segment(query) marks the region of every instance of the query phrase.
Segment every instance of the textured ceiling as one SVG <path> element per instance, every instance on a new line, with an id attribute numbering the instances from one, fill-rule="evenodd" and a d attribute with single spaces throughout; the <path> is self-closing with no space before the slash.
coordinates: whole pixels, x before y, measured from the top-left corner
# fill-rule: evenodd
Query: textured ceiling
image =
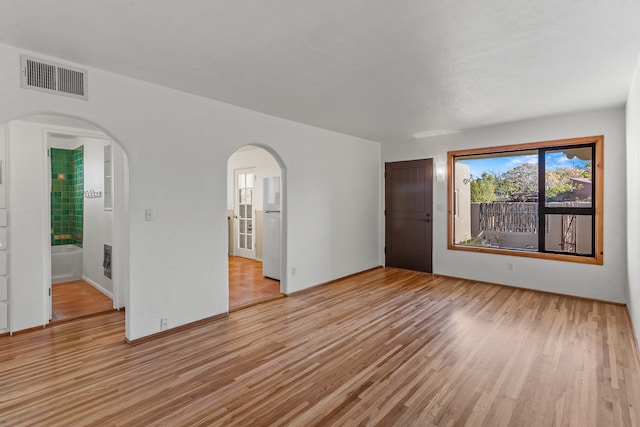
<path id="1" fill-rule="evenodd" d="M 422 131 L 444 129 L 457 130 L 539 116 L 624 105 L 640 46 L 640 0 L 579 1 L 575 0 L 463 0 L 455 1 L 397 0 L 216 0 L 0 0 L 0 42 L 133 77 L 288 119 L 382 142 L 401 142 Z"/>

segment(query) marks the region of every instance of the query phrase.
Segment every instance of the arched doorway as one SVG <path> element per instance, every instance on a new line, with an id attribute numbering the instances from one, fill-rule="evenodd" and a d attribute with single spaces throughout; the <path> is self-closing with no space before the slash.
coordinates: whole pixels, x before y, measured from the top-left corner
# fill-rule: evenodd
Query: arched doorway
<path id="1" fill-rule="evenodd" d="M 256 145 L 248 145 L 239 149 L 229 157 L 227 175 L 227 212 L 229 244 L 229 307 L 232 311 L 283 296 L 286 292 L 284 260 L 284 237 L 286 230 L 284 207 L 285 194 L 284 169 L 281 163 L 270 150 Z"/>
<path id="2" fill-rule="evenodd" d="M 3 125 L 10 154 L 6 160 L 11 176 L 10 190 L 6 209 L 13 220 L 7 225 L 12 238 L 10 243 L 11 263 L 8 273 L 11 290 L 9 332 L 22 330 L 34 324 L 46 325 L 52 319 L 51 294 L 55 274 L 61 274 L 57 281 L 62 282 L 66 274 L 72 274 L 87 282 L 99 292 L 109 295 L 112 308 L 126 308 L 129 300 L 128 244 L 128 167 L 126 155 L 119 144 L 99 128 L 83 120 L 54 114 L 40 114 L 19 117 Z M 75 169 L 55 171 L 52 167 L 52 149 L 69 152 L 81 156 L 73 159 Z M 62 181 L 80 178 L 73 183 L 73 190 L 54 201 L 51 196 L 61 188 L 54 188 L 54 181 Z M 62 271 L 52 272 L 52 248 L 68 245 L 73 255 L 68 256 L 65 248 L 57 261 L 63 261 Z M 63 218 L 77 213 L 73 228 L 57 227 L 64 222 Z M 77 206 L 58 206 L 59 202 L 67 203 L 70 197 L 76 198 Z M 110 263 L 105 263 L 104 255 L 108 245 L 111 251 Z M 103 279 L 102 272 L 112 276 Z"/>

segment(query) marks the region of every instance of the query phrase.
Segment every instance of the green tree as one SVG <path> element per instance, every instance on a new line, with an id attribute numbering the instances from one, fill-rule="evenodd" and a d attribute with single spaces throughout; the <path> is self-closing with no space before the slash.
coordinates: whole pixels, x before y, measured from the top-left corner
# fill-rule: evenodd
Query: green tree
<path id="1" fill-rule="evenodd" d="M 496 178 L 497 180 L 496 174 L 484 171 L 480 177 L 476 178 L 472 177 L 470 184 L 470 194 L 471 202 L 479 203 L 484 202 L 492 202 L 497 200 L 496 193 Z"/>
<path id="2" fill-rule="evenodd" d="M 526 163 L 518 166 L 502 174 L 500 178 L 503 182 L 500 183 L 500 187 L 506 199 L 512 199 L 525 198 L 538 192 L 538 165 Z"/>
<path id="3" fill-rule="evenodd" d="M 589 161 L 586 165 L 579 167 L 571 167 L 555 168 L 557 169 L 545 172 L 545 192 L 547 200 L 552 200 L 560 196 L 570 196 L 573 191 L 582 185 L 576 185 L 572 182 L 572 178 L 591 178 L 591 164 Z"/>

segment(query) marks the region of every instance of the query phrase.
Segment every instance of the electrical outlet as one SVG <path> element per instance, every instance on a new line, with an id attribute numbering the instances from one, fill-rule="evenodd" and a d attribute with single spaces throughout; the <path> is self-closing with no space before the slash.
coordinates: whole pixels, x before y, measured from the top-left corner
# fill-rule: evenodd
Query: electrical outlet
<path id="1" fill-rule="evenodd" d="M 160 327 L 161 331 L 168 329 L 168 318 L 161 318 L 161 325 Z"/>
<path id="2" fill-rule="evenodd" d="M 513 263 L 507 263 L 507 271 L 514 271 L 515 269 L 515 268 Z"/>
<path id="3" fill-rule="evenodd" d="M 292 267 L 291 270 L 292 277 L 293 275 L 294 277 L 297 273 L 297 271 L 296 267 Z"/>
<path id="4" fill-rule="evenodd" d="M 153 209 L 149 208 L 145 209 L 145 221 L 152 221 L 154 220 L 154 216 Z"/>

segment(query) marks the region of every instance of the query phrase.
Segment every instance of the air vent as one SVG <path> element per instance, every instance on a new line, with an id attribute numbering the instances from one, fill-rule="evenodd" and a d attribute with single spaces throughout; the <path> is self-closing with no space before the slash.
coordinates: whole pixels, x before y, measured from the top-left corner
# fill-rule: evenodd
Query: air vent
<path id="1" fill-rule="evenodd" d="M 21 57 L 21 87 L 87 100 L 88 99 L 87 88 L 87 71 L 23 55 Z"/>

